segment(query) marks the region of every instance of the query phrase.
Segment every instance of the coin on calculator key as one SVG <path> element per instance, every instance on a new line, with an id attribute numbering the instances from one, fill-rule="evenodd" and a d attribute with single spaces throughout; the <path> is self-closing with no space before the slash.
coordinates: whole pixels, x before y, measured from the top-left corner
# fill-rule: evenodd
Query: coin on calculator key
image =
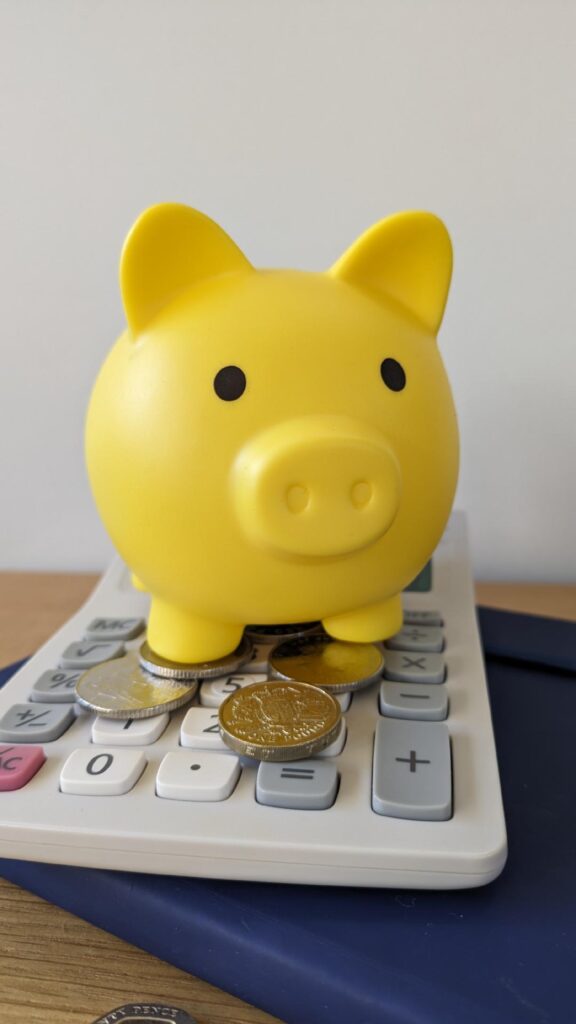
<path id="1" fill-rule="evenodd" d="M 219 707 L 220 734 L 226 745 L 239 754 L 261 761 L 290 761 L 312 757 L 333 742 L 339 732 L 341 724 L 341 709 L 335 698 L 322 690 L 298 681 L 266 681 L 245 686 L 228 697 Z"/>
<path id="2" fill-rule="evenodd" d="M 271 673 L 274 678 L 296 680 L 316 686 L 334 694 L 338 694 L 363 688 L 380 679 L 384 666 L 384 657 L 378 646 L 368 643 L 350 643 L 319 635 L 287 641 L 279 645 L 271 652 L 269 661 Z"/>
<path id="3" fill-rule="evenodd" d="M 122 658 L 100 664 L 86 671 L 77 683 L 76 694 L 78 703 L 105 718 L 124 719 L 134 719 L 151 717 L 174 710 L 190 702 L 196 694 L 198 686 L 196 681 L 186 682 L 155 677 L 141 669 L 137 652 L 130 652 Z"/>
<path id="4" fill-rule="evenodd" d="M 227 656 L 211 661 L 192 664 L 173 662 L 156 654 L 145 640 L 140 649 L 140 664 L 148 672 L 159 677 L 176 680 L 210 679 L 230 674 L 238 669 L 240 665 L 250 657 L 252 645 L 248 638 L 243 637 L 238 647 Z"/>
<path id="5" fill-rule="evenodd" d="M 304 622 L 288 624 L 264 625 L 250 625 L 245 627 L 245 634 L 255 643 L 266 643 L 281 642 L 290 639 L 294 639 L 298 637 L 315 633 L 321 630 L 321 623 L 317 621 L 313 622 Z"/>

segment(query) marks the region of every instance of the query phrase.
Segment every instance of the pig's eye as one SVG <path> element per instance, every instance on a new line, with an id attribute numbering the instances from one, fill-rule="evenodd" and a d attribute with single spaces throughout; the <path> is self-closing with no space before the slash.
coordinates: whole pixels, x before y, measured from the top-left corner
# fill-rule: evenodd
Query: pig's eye
<path id="1" fill-rule="evenodd" d="M 400 363 L 391 358 L 387 358 L 381 363 L 380 370 L 382 380 L 389 389 L 397 392 L 403 390 L 406 384 L 406 375 L 404 370 Z"/>
<path id="2" fill-rule="evenodd" d="M 216 374 L 213 384 L 217 396 L 224 401 L 234 401 L 241 397 L 245 390 L 246 386 L 246 377 L 243 371 L 237 366 L 231 365 L 223 368 Z"/>

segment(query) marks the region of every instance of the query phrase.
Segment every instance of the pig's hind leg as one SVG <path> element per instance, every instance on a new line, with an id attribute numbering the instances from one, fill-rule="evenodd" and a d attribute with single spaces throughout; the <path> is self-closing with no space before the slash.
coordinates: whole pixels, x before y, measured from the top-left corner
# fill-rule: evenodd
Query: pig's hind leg
<path id="1" fill-rule="evenodd" d="M 148 644 L 155 653 L 168 660 L 180 663 L 193 664 L 216 660 L 227 655 L 237 648 L 242 638 L 243 626 L 216 622 L 201 617 L 193 613 L 188 609 L 175 606 L 153 596 L 152 601 L 147 634 Z"/>
<path id="2" fill-rule="evenodd" d="M 327 633 L 336 639 L 353 642 L 374 642 L 386 639 L 398 632 L 402 628 L 403 620 L 403 615 L 400 595 L 396 595 L 383 602 L 345 613 L 329 617 L 323 620 L 322 624 Z"/>

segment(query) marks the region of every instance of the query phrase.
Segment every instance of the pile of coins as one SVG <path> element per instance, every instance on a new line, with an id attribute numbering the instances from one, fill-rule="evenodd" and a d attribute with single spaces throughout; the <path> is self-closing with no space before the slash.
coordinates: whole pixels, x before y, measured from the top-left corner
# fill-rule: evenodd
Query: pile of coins
<path id="1" fill-rule="evenodd" d="M 335 740 L 341 728 L 341 709 L 336 695 L 366 687 L 381 677 L 385 658 L 377 645 L 365 643 L 349 643 L 335 640 L 324 634 L 319 623 L 298 623 L 286 625 L 248 626 L 239 647 L 227 657 L 200 664 L 181 664 L 159 657 L 145 641 L 138 652 L 133 651 L 120 658 L 100 664 L 84 673 L 77 685 L 77 698 L 80 704 L 104 717 L 121 719 L 150 717 L 179 708 L 193 700 L 200 682 L 230 675 L 250 660 L 253 643 L 273 644 L 269 659 L 269 680 L 246 685 L 228 696 L 219 707 L 219 726 L 223 741 L 238 754 L 263 761 L 291 761 L 315 756 Z"/>

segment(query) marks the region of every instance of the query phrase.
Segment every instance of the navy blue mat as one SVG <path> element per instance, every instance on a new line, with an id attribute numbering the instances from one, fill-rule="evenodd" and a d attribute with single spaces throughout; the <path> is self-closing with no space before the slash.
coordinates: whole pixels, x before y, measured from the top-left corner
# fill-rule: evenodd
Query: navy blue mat
<path id="1" fill-rule="evenodd" d="M 576 624 L 483 609 L 479 613 L 487 664 L 510 845 L 509 861 L 502 876 L 484 889 L 450 892 L 335 889 L 170 878 L 0 860 L 0 874 L 111 932 L 293 1024 L 568 1024 L 576 1019 L 574 980 L 576 967 Z M 0 674 L 4 682 L 12 669 Z"/>

